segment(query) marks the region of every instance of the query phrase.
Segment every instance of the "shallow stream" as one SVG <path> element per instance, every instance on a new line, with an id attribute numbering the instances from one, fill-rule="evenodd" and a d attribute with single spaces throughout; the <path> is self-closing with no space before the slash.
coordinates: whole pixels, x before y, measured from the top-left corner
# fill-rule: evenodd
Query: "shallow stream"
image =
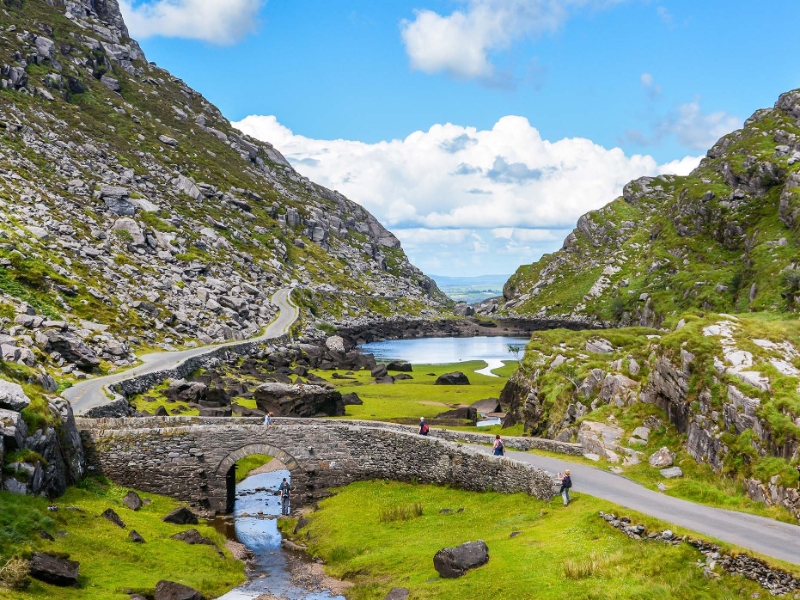
<path id="1" fill-rule="evenodd" d="M 314 592 L 298 587 L 292 580 L 292 573 L 308 561 L 306 557 L 283 549 L 281 545 L 282 537 L 277 526 L 277 516 L 281 513 L 280 498 L 274 494 L 284 477 L 290 478 L 289 470 L 278 470 L 248 477 L 236 486 L 236 496 L 233 517 L 218 518 L 215 522 L 215 527 L 229 538 L 244 544 L 253 552 L 254 558 L 248 566 L 248 581 L 217 600 L 252 600 L 262 595 L 267 594 L 291 600 L 344 600 L 344 596 L 332 595 L 326 591 Z"/>

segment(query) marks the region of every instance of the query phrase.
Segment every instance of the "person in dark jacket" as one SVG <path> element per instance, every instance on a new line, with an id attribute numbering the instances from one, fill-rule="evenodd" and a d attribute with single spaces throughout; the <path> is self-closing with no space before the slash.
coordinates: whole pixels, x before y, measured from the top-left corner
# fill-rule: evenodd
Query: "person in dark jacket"
<path id="1" fill-rule="evenodd" d="M 291 488 L 286 478 L 284 478 L 278 489 L 281 497 L 281 501 L 282 515 L 289 515 L 290 511 L 290 492 Z"/>
<path id="2" fill-rule="evenodd" d="M 570 474 L 570 470 L 565 470 L 564 475 L 560 473 L 558 475 L 559 478 L 561 478 L 561 486 L 559 492 L 562 495 L 564 507 L 568 505 L 570 501 L 569 491 L 572 486 L 571 478 Z"/>

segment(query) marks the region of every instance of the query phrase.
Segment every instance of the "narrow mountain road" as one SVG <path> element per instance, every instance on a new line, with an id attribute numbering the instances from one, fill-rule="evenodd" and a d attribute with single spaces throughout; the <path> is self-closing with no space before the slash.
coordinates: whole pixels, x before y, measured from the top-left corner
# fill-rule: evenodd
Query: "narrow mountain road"
<path id="1" fill-rule="evenodd" d="M 208 346 L 203 346 L 176 352 L 158 352 L 141 356 L 142 364 L 132 369 L 107 376 L 80 382 L 64 391 L 61 395 L 70 402 L 75 413 L 79 415 L 91 409 L 111 402 L 104 390 L 105 386 L 137 376 L 153 372 L 175 368 L 186 359 L 207 353 L 222 347 L 232 346 L 246 342 L 257 342 L 276 338 L 286 334 L 299 315 L 299 311 L 290 301 L 291 289 L 280 289 L 271 299 L 278 307 L 280 311 L 277 318 L 269 324 L 264 334 L 254 338 Z"/>
<path id="2" fill-rule="evenodd" d="M 705 535 L 784 561 L 800 565 L 800 526 L 785 523 L 762 517 L 739 512 L 705 506 L 652 491 L 624 477 L 601 469 L 557 459 L 522 452 L 506 451 L 507 457 L 544 469 L 554 474 L 570 469 L 575 491 L 608 500 L 624 507 Z M 469 446 L 490 455 L 491 449 L 484 446 Z"/>

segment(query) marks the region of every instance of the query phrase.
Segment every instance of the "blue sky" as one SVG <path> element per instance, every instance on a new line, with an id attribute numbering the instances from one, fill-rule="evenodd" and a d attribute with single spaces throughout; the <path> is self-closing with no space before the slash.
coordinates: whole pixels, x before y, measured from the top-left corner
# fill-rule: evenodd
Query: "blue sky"
<path id="1" fill-rule="evenodd" d="M 666 171 L 687 172 L 715 138 L 737 127 L 757 108 L 772 105 L 781 92 L 800 86 L 800 67 L 791 35 L 775 35 L 800 19 L 800 2 L 593 0 L 428 0 L 368 2 L 364 0 L 225 0 L 154 0 L 123 6 L 127 22 L 149 57 L 200 91 L 247 132 L 275 143 L 305 175 L 362 203 L 399 235 L 412 259 L 427 272 L 454 275 L 508 272 L 558 247 L 580 214 L 611 201 L 629 178 Z"/>

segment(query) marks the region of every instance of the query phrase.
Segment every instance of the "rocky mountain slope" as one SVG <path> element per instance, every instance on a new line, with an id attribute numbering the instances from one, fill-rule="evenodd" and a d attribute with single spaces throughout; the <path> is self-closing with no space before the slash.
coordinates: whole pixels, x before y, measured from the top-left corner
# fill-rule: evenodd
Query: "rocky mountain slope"
<path id="1" fill-rule="evenodd" d="M 295 287 L 294 301 L 302 305 L 306 329 L 347 320 L 436 314 L 448 301 L 432 281 L 409 263 L 398 240 L 361 206 L 300 176 L 275 148 L 236 132 L 217 108 L 175 76 L 147 61 L 137 42 L 130 38 L 116 0 L 0 0 L 0 455 L 2 488 L 18 492 L 57 494 L 82 475 L 71 461 L 78 458 L 71 407 L 54 394 L 73 381 L 134 364 L 136 350 L 185 347 L 253 336 L 275 316 L 270 298 L 278 288 Z"/>
<path id="2" fill-rule="evenodd" d="M 534 334 L 519 372 L 509 381 L 502 398 L 510 407 L 506 425 L 522 421 L 529 433 L 582 442 L 587 449 L 621 468 L 634 468 L 656 449 L 648 446 L 647 433 L 656 430 L 658 440 L 670 439 L 670 453 L 683 455 L 714 473 L 735 479 L 752 499 L 783 506 L 800 518 L 800 503 L 795 466 L 800 458 L 800 330 L 795 313 L 800 301 L 800 255 L 797 244 L 800 215 L 800 90 L 782 94 L 774 108 L 755 112 L 742 129 L 723 137 L 691 175 L 639 179 L 625 186 L 623 197 L 581 218 L 561 250 L 519 270 L 505 286 L 503 302 L 484 303 L 482 310 L 538 319 L 561 318 L 573 324 L 615 328 L 600 332 L 556 330 Z"/>
<path id="3" fill-rule="evenodd" d="M 1 4 L 0 19 L 0 289 L 4 295 L 1 307 L 15 338 L 26 331 L 34 343 L 21 343 L 26 361 L 32 362 L 27 347 L 82 369 L 97 367 L 102 359 L 121 366 L 131 361 L 131 349 L 150 346 L 169 347 L 251 336 L 270 320 L 274 311 L 268 300 L 274 289 L 292 284 L 302 289 L 297 296 L 322 320 L 357 315 L 420 314 L 446 301 L 433 282 L 409 263 L 397 239 L 363 208 L 299 175 L 276 149 L 235 131 L 217 109 L 178 78 L 148 62 L 137 43 L 129 37 L 115 0 L 54 1 L 25 0 Z"/>
<path id="4" fill-rule="evenodd" d="M 503 298 L 483 310 L 528 317 L 559 318 L 593 324 L 659 326 L 664 322 L 676 323 L 681 312 L 691 309 L 721 312 L 767 311 L 795 311 L 800 303 L 800 256 L 796 245 L 800 215 L 800 90 L 783 94 L 772 109 L 759 110 L 746 121 L 744 128 L 721 138 L 690 176 L 645 177 L 625 185 L 623 195 L 603 208 L 580 217 L 576 228 L 566 239 L 562 249 L 520 269 L 506 284 Z"/>

